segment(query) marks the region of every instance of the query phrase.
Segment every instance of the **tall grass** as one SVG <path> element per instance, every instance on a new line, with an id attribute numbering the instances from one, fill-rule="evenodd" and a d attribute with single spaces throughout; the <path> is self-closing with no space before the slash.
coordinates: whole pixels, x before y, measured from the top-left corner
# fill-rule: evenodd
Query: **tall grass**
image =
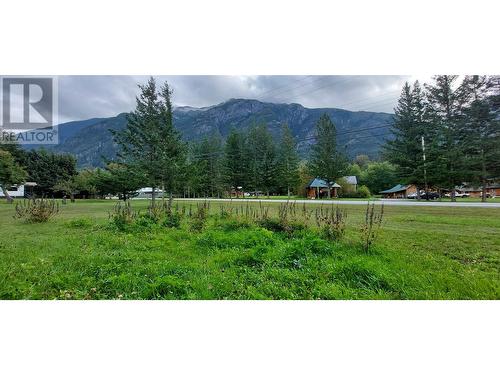
<path id="1" fill-rule="evenodd" d="M 368 254 L 373 244 L 377 238 L 381 230 L 383 222 L 384 214 L 384 207 L 383 203 L 380 207 L 380 210 L 377 211 L 374 204 L 368 203 L 366 209 L 364 220 L 364 222 L 361 228 L 361 233 L 363 250 Z"/>

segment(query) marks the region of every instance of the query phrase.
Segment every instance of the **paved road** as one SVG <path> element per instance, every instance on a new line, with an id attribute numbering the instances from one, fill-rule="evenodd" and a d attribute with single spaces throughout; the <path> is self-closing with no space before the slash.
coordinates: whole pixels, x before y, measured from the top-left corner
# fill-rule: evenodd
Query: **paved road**
<path id="1" fill-rule="evenodd" d="M 383 204 L 387 206 L 424 206 L 437 207 L 468 207 L 491 208 L 500 208 L 500 202 L 480 203 L 482 202 L 450 202 L 428 201 L 407 200 L 391 199 L 381 199 L 372 201 L 375 205 L 379 205 Z M 183 201 L 206 201 L 204 200 L 227 202 L 240 202 L 238 203 L 246 202 L 283 203 L 288 201 L 285 199 L 230 199 L 224 198 L 220 199 L 214 198 L 176 198 L 176 200 Z M 367 201 L 355 200 L 307 200 L 303 199 L 301 200 L 292 200 L 299 204 L 305 203 L 312 204 L 364 205 L 366 205 Z"/>

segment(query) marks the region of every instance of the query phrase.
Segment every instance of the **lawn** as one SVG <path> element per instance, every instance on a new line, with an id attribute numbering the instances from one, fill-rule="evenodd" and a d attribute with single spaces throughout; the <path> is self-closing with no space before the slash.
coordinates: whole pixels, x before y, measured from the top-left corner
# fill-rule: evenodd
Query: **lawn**
<path id="1" fill-rule="evenodd" d="M 112 211 L 115 201 L 79 201 L 60 207 L 60 214 L 47 223 L 29 224 L 13 219 L 14 206 L 0 202 L 0 299 L 496 299 L 500 298 L 500 209 L 456 207 L 385 207 L 384 226 L 371 252 L 365 254 L 360 244 L 360 225 L 364 220 L 365 206 L 341 206 L 347 213 L 346 237 L 339 241 L 325 240 L 314 226 L 289 234 L 265 229 L 243 219 L 221 217 L 219 203 L 211 203 L 211 214 L 203 231 L 194 231 L 191 218 L 183 217 L 180 228 L 133 225 L 122 230 L 109 225 L 108 212 Z M 132 206 L 145 212 L 147 201 L 133 201 Z M 275 217 L 280 203 L 265 203 Z M 179 203 L 179 207 L 185 206 L 187 212 L 196 208 L 196 203 Z M 247 204 L 259 206 L 257 202 L 233 203 L 241 209 Z"/>

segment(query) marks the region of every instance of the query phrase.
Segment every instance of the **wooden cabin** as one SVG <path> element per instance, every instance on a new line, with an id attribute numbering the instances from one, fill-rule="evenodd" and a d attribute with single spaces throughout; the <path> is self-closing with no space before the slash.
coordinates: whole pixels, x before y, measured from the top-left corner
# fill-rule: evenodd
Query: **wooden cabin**
<path id="1" fill-rule="evenodd" d="M 330 183 L 317 177 L 312 179 L 310 183 L 306 186 L 307 194 L 307 198 L 311 199 L 315 199 L 328 198 L 328 196 L 334 198 L 338 197 L 338 190 L 341 186 L 334 182 Z"/>
<path id="2" fill-rule="evenodd" d="M 405 185 L 399 184 L 388 190 L 381 191 L 378 193 L 383 195 L 383 198 L 392 199 L 403 199 L 408 197 L 408 195 L 413 194 L 417 192 L 417 190 L 416 186 L 412 184 L 410 185 Z"/>

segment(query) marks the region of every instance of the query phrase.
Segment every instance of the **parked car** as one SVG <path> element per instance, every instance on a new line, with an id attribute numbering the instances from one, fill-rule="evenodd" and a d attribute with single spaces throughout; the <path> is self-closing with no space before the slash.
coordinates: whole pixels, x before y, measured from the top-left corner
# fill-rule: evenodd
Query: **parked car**
<path id="1" fill-rule="evenodd" d="M 420 198 L 423 200 L 433 200 L 439 198 L 439 194 L 435 192 L 429 192 L 428 195 L 424 192 L 426 191 L 421 191 L 420 194 Z M 407 196 L 408 199 L 418 199 L 417 193 L 412 193 Z"/>
<path id="2" fill-rule="evenodd" d="M 431 192 L 425 193 L 421 194 L 421 199 L 428 200 L 434 200 L 440 197 L 441 196 L 437 193 L 435 192 Z"/>
<path id="3" fill-rule="evenodd" d="M 455 191 L 455 197 L 458 198 L 465 198 L 470 197 L 470 194 L 468 193 L 462 193 L 457 191 L 456 193 Z M 451 193 L 447 193 L 443 196 L 447 197 L 451 197 Z"/>

